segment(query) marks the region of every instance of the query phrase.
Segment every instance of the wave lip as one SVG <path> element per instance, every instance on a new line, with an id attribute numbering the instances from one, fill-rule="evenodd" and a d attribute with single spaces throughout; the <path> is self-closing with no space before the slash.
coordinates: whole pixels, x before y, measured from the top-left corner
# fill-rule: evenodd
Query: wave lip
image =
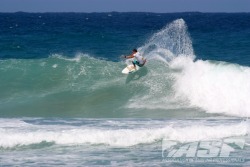
<path id="1" fill-rule="evenodd" d="M 88 59 L 92 58 L 87 54 L 81 53 L 76 54 L 74 57 L 71 58 L 65 57 L 63 55 L 57 54 L 53 54 L 49 57 L 52 58 L 61 59 L 62 60 L 74 62 L 78 62 L 79 63 L 80 62 L 82 58 L 90 58 Z"/>

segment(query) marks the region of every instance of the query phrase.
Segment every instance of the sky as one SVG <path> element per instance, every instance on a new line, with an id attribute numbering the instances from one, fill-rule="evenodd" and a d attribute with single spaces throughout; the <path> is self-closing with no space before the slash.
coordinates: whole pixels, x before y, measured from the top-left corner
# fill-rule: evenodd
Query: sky
<path id="1" fill-rule="evenodd" d="M 250 12 L 250 0 L 0 0 L 0 12 L 16 12 L 20 11 L 25 12 L 109 12 L 113 11 L 122 12 L 150 12 L 161 13 L 184 12 Z"/>

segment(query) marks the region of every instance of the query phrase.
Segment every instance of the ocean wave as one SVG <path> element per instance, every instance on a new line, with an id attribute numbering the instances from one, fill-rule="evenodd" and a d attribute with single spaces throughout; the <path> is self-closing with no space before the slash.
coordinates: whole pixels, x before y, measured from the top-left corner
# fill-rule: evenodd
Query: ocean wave
<path id="1" fill-rule="evenodd" d="M 86 53 L 79 53 L 71 58 L 58 54 L 54 54 L 47 58 L 30 60 L 24 59 L 10 59 L 0 61 L 1 65 L 0 76 L 1 82 L 0 109 L 1 111 L 0 116 L 54 116 L 58 117 L 62 116 L 79 117 L 129 117 L 133 116 L 144 117 L 177 117 L 181 117 L 185 112 L 185 117 L 189 115 L 193 117 L 190 111 L 195 112 L 198 117 L 203 116 L 201 112 L 212 114 L 217 114 L 241 117 L 246 117 L 250 116 L 249 93 L 250 95 L 249 67 L 244 67 L 239 65 L 216 61 L 204 61 L 196 58 L 192 47 L 192 41 L 188 32 L 184 19 L 178 19 L 169 24 L 161 30 L 155 33 L 144 45 L 139 48 L 140 52 L 148 59 L 147 65 L 134 74 L 126 75 L 121 74 L 122 69 L 127 65 L 123 62 L 114 62 L 93 57 Z"/>

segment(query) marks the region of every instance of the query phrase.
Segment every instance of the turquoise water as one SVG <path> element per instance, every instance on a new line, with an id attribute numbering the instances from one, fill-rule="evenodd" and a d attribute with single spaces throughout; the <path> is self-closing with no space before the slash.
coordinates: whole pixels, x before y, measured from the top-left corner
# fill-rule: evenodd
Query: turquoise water
<path id="1" fill-rule="evenodd" d="M 187 162 L 165 161 L 171 150 L 166 146 L 174 142 L 174 149 L 184 148 L 188 143 L 190 148 L 197 146 L 194 158 L 204 155 L 215 158 L 214 163 L 203 157 L 201 163 L 197 160 L 187 163 L 191 166 L 249 166 L 249 125 L 248 118 L 250 114 L 250 59 L 249 55 L 250 33 L 250 15 L 246 13 L 229 14 L 183 13 L 168 14 L 146 13 L 114 13 L 24 13 L 0 14 L 0 39 L 0 148 L 0 166 L 53 166 L 57 165 L 74 166 L 186 166 Z M 120 74 L 122 70 L 129 62 L 119 57 L 130 54 L 132 48 L 137 48 L 148 60 L 146 65 L 137 72 L 129 75 Z M 218 162 L 223 151 L 231 151 L 226 159 L 241 158 L 241 161 L 233 162 L 228 161 Z M 180 157 L 187 161 L 189 153 Z"/>

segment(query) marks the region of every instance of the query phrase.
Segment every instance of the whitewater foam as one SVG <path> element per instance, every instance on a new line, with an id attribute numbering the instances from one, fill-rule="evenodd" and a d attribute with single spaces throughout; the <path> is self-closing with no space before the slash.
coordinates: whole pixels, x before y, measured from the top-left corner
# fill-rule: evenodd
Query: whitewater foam
<path id="1" fill-rule="evenodd" d="M 139 144 L 153 143 L 165 139 L 173 140 L 181 142 L 186 142 L 203 140 L 216 139 L 220 139 L 228 137 L 237 136 L 243 136 L 248 134 L 247 124 L 244 122 L 241 123 L 228 125 L 216 125 L 210 126 L 204 125 L 199 123 L 185 126 L 178 126 L 168 125 L 164 127 L 160 128 L 138 128 L 128 129 L 124 128 L 116 129 L 111 128 L 83 127 L 61 126 L 54 125 L 46 126 L 41 125 L 37 126 L 34 125 L 26 127 L 4 128 L 0 128 L 0 146 L 4 148 L 9 148 L 18 146 L 34 144 L 38 144 L 42 142 L 50 142 L 61 145 L 74 145 L 89 144 L 93 145 L 100 144 L 122 147 L 127 147 Z"/>
<path id="2" fill-rule="evenodd" d="M 170 67 L 174 69 L 176 68 L 180 68 L 183 70 L 179 73 L 174 74 L 176 79 L 174 86 L 173 86 L 176 92 L 176 96 L 180 96 L 186 98 L 190 103 L 192 105 L 200 107 L 209 113 L 222 113 L 228 115 L 238 116 L 243 117 L 249 117 L 250 115 L 250 68 L 246 67 L 243 67 L 239 65 L 222 62 L 215 62 L 198 60 L 194 62 L 192 59 L 185 57 L 178 57 L 172 62 Z"/>

